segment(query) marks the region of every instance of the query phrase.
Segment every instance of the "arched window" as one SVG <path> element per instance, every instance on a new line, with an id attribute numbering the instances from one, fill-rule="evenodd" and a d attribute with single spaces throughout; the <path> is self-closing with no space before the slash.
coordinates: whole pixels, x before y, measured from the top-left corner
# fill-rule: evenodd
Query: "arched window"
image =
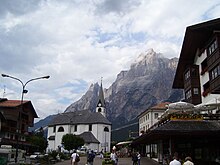
<path id="1" fill-rule="evenodd" d="M 107 127 L 105 127 L 104 130 L 104 132 L 109 132 L 109 128 Z"/>
<path id="2" fill-rule="evenodd" d="M 64 132 L 64 128 L 62 126 L 58 128 L 58 132 Z"/>

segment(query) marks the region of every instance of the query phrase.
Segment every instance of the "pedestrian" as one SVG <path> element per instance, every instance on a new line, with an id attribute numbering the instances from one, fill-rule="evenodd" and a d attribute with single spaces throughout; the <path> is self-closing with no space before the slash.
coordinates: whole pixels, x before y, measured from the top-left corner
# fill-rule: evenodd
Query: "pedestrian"
<path id="1" fill-rule="evenodd" d="M 80 157 L 79 156 L 76 152 L 76 150 L 74 150 L 72 155 L 71 156 L 71 165 L 78 165 L 79 160 L 80 162 Z"/>
<path id="2" fill-rule="evenodd" d="M 185 161 L 183 165 L 194 165 L 193 161 L 192 163 L 192 158 L 191 157 L 187 157 L 186 156 Z"/>
<path id="3" fill-rule="evenodd" d="M 87 156 L 87 164 L 89 165 L 93 165 L 93 162 L 95 157 L 95 153 L 93 151 L 92 149 L 91 152 L 90 150 Z"/>
<path id="4" fill-rule="evenodd" d="M 141 156 L 139 152 L 137 152 L 138 164 L 139 165 L 140 165 Z"/>
<path id="5" fill-rule="evenodd" d="M 137 153 L 133 153 L 132 156 L 133 165 L 137 165 L 138 163 L 138 158 Z"/>
<path id="6" fill-rule="evenodd" d="M 113 149 L 111 154 L 110 157 L 114 164 L 115 165 L 119 164 L 118 163 L 118 158 L 116 152 L 116 151 L 117 150 Z"/>
<path id="7" fill-rule="evenodd" d="M 103 148 L 100 153 L 100 159 L 103 159 Z"/>
<path id="8" fill-rule="evenodd" d="M 168 164 L 171 165 L 181 165 L 180 161 L 178 161 L 178 153 L 176 151 L 174 154 L 173 160 Z"/>

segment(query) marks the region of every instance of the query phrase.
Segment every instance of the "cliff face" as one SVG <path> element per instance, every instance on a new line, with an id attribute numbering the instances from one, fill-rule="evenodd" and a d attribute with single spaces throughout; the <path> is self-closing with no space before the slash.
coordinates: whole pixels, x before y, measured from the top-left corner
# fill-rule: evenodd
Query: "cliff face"
<path id="1" fill-rule="evenodd" d="M 113 127 L 117 127 L 123 125 L 137 117 L 138 113 L 139 114 L 148 108 L 160 102 L 165 101 L 172 101 L 170 102 L 179 101 L 182 97 L 182 91 L 178 90 L 173 90 L 172 87 L 173 80 L 177 65 L 179 59 L 175 58 L 171 59 L 165 58 L 162 54 L 154 52 L 153 49 L 151 49 L 139 55 L 139 56 L 130 67 L 130 69 L 126 71 L 121 71 L 117 76 L 117 78 L 113 84 L 109 88 L 104 90 L 106 103 L 107 115 L 108 119 L 112 121 Z M 91 85 L 89 89 L 83 97 L 79 100 L 68 107 L 65 112 L 86 109 L 96 110 L 95 109 L 97 103 L 99 86 L 98 83 Z"/>

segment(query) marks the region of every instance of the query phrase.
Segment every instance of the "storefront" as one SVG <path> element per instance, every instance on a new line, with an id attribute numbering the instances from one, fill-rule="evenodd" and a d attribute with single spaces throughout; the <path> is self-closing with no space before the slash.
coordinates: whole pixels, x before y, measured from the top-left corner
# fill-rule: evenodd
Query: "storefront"
<path id="1" fill-rule="evenodd" d="M 147 155 L 157 160 L 162 164 L 167 164 L 171 160 L 174 153 L 177 152 L 181 160 L 184 160 L 186 156 L 191 156 L 196 164 L 203 165 L 215 164 L 220 158 L 220 122 L 217 118 L 213 118 L 216 120 L 204 120 L 203 116 L 199 116 L 195 117 L 195 115 L 187 118 L 186 115 L 172 116 L 170 115 L 166 120 L 162 121 L 149 131 L 143 135 L 133 141 L 132 145 L 134 148 L 138 148 L 146 153 L 141 153 Z M 157 152 L 154 150 L 157 149 Z"/>

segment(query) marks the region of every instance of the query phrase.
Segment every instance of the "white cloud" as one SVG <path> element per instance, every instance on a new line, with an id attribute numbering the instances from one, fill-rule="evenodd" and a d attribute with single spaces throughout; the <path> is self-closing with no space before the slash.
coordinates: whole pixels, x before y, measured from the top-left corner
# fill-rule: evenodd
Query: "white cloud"
<path id="1" fill-rule="evenodd" d="M 104 87 L 109 87 L 121 70 L 127 70 L 132 62 L 142 52 L 151 48 L 170 58 L 179 56 L 181 46 L 186 26 L 190 25 L 218 17 L 220 13 L 218 0 L 214 1 L 209 0 L 202 2 L 199 0 L 192 1 L 176 0 L 137 0 L 130 0 L 126 1 L 120 0 L 109 0 L 77 1 L 65 0 L 61 1 L 57 0 L 43 0 L 39 1 L 31 0 L 18 0 L 16 8 L 14 4 L 6 1 L 0 5 L 0 69 L 1 73 L 9 74 L 24 80 L 45 75 L 51 75 L 50 79 L 31 83 L 26 86 L 29 92 L 24 99 L 31 99 L 38 114 L 41 118 L 59 112 L 64 111 L 67 106 L 81 97 L 89 87 L 91 83 L 100 82 L 100 77 L 104 77 L 103 82 Z M 6 96 L 10 99 L 20 99 L 21 85 L 17 81 L 4 78 L 0 78 L 1 93 L 6 85 Z"/>

